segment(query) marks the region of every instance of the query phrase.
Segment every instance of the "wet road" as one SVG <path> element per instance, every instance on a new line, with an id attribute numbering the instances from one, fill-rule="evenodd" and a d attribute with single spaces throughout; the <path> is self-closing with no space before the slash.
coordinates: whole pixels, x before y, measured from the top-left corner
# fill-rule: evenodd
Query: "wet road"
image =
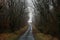
<path id="1" fill-rule="evenodd" d="M 34 38 L 32 32 L 32 26 L 30 24 L 27 30 L 19 39 L 20 40 L 34 40 Z"/>

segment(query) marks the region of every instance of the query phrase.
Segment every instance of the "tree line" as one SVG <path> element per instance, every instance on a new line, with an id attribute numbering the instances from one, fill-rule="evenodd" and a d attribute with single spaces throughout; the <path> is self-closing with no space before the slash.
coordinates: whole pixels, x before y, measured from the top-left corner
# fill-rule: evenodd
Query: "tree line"
<path id="1" fill-rule="evenodd" d="M 59 12 L 60 8 L 60 0 L 38 0 L 34 2 L 35 8 L 36 8 L 38 12 L 34 12 L 39 15 L 35 16 L 35 20 L 38 20 L 36 21 L 35 21 L 35 25 L 38 30 L 40 30 L 40 32 L 47 34 L 51 34 L 53 36 L 60 36 L 60 24 L 59 26 L 60 22 L 59 19 L 60 21 L 59 16 L 60 18 L 60 10 Z M 39 24 L 36 24 L 37 23 Z"/>
<path id="2" fill-rule="evenodd" d="M 24 18 L 26 18 L 24 14 L 25 13 L 24 10 L 24 6 L 23 8 L 24 4 L 24 3 L 20 1 L 22 0 L 0 0 L 0 33 L 7 32 L 13 32 L 25 26 L 27 24 L 26 20 L 28 20 Z"/>

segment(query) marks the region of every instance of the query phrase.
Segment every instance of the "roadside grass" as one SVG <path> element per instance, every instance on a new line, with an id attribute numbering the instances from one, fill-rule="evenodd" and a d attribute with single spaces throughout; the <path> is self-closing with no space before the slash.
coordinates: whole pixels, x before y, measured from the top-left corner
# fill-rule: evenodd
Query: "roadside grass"
<path id="1" fill-rule="evenodd" d="M 20 36 L 26 31 L 28 27 L 26 25 L 25 27 L 20 29 L 21 30 L 16 31 L 13 33 L 4 33 L 0 34 L 0 40 L 15 40 L 19 37 L 17 36 Z"/>
<path id="2" fill-rule="evenodd" d="M 33 34 L 35 38 L 35 40 L 60 40 L 56 37 L 54 37 L 48 34 L 41 33 L 41 32 L 34 27 L 33 28 Z"/>

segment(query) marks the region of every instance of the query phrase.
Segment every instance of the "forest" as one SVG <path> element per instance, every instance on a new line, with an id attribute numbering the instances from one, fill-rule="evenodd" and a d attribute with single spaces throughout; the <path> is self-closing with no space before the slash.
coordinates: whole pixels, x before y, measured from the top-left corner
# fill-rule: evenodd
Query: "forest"
<path id="1" fill-rule="evenodd" d="M 60 0 L 32 0 L 33 3 L 35 8 L 34 9 L 34 13 L 35 13 L 33 21 L 33 25 L 42 33 L 47 34 L 51 34 L 49 35 L 60 37 Z M 27 23 L 28 17 L 28 13 L 25 11 L 26 7 L 25 0 L 0 0 L 0 34 L 3 33 L 7 33 L 5 32 L 11 33 L 16 31 L 26 26 L 27 25 L 29 24 Z"/>

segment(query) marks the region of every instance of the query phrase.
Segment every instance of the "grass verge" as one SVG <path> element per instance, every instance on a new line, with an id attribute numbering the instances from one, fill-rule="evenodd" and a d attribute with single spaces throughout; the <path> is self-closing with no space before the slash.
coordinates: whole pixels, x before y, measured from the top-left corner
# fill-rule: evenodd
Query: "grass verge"
<path id="1" fill-rule="evenodd" d="M 35 40 L 58 40 L 58 38 L 56 37 L 50 36 L 52 35 L 42 33 L 34 27 L 33 28 L 33 34 L 35 38 Z"/>
<path id="2" fill-rule="evenodd" d="M 26 26 L 23 28 L 22 28 L 19 30 L 13 33 L 4 33 L 0 34 L 0 40 L 15 40 L 19 37 L 17 36 L 20 36 L 26 31 L 28 27 Z"/>

